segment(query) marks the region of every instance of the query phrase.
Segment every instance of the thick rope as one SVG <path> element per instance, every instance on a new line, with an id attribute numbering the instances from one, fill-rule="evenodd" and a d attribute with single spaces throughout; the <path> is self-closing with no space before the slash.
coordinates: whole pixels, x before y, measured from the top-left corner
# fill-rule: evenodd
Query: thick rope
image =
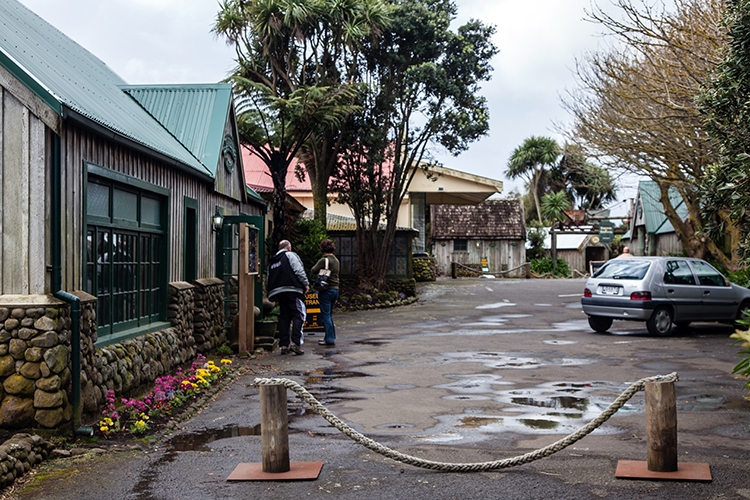
<path id="1" fill-rule="evenodd" d="M 447 463 L 431 461 L 404 454 L 382 445 L 358 432 L 343 422 L 326 408 L 302 386 L 293 380 L 282 378 L 256 378 L 253 383 L 258 386 L 263 385 L 282 385 L 294 392 L 312 407 L 312 409 L 345 435 L 354 441 L 384 456 L 405 464 L 432 470 L 455 472 L 480 472 L 508 468 L 529 463 L 536 460 L 549 456 L 565 448 L 578 441 L 602 425 L 639 391 L 643 390 L 647 382 L 675 382 L 679 379 L 675 372 L 668 375 L 660 375 L 642 379 L 632 384 L 596 418 L 572 434 L 545 447 L 519 456 L 495 461 L 472 463 Z"/>

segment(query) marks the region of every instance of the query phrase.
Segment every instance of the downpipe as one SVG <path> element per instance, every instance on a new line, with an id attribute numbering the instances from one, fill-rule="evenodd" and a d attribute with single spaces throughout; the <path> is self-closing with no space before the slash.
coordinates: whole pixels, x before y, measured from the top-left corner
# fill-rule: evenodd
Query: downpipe
<path id="1" fill-rule="evenodd" d="M 62 272 L 61 261 L 62 236 L 61 231 L 62 202 L 61 189 L 61 166 L 60 137 L 53 133 L 53 174 L 52 205 L 52 288 L 55 297 L 69 303 L 71 307 L 71 351 L 73 426 L 74 435 L 92 437 L 94 433 L 93 428 L 82 426 L 81 383 L 80 326 L 81 312 L 80 298 L 68 292 L 61 289 L 61 276 Z"/>

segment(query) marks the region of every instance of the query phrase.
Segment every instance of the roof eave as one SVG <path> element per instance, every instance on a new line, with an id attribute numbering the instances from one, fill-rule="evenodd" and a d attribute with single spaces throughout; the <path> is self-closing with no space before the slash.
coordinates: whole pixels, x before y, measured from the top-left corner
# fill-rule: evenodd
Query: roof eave
<path id="1" fill-rule="evenodd" d="M 89 118 L 66 106 L 63 106 L 63 118 L 90 129 L 116 143 L 121 144 L 162 162 L 176 167 L 180 170 L 202 180 L 213 183 L 214 179 L 208 174 L 198 171 L 193 167 L 131 139 Z"/>

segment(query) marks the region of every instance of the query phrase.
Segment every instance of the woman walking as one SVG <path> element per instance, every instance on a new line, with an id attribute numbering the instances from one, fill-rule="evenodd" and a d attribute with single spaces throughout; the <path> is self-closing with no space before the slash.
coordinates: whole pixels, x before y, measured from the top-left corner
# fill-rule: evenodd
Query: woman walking
<path id="1" fill-rule="evenodd" d="M 324 339 L 319 341 L 319 345 L 331 346 L 335 345 L 336 337 L 335 326 L 332 317 L 332 309 L 339 295 L 339 277 L 340 265 L 338 259 L 334 256 L 335 249 L 335 245 L 331 239 L 326 239 L 321 242 L 320 247 L 323 257 L 313 266 L 312 271 L 313 277 L 317 276 L 322 269 L 326 269 L 330 270 L 330 275 L 325 288 L 317 291 L 320 308 L 320 317 L 325 330 L 325 334 Z"/>

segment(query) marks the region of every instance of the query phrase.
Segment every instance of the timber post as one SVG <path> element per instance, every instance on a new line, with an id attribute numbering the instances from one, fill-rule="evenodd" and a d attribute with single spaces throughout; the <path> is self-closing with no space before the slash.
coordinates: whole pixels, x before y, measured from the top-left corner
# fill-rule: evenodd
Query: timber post
<path id="1" fill-rule="evenodd" d="M 290 468 L 288 433 L 288 424 L 286 387 L 278 383 L 278 385 L 264 385 L 260 386 L 262 464 L 262 471 L 268 473 L 277 473 L 288 472 Z"/>
<path id="2" fill-rule="evenodd" d="M 677 459 L 677 418 L 674 382 L 646 382 L 645 387 L 647 447 L 647 462 L 649 471 L 658 472 L 673 472 L 678 470 Z"/>

